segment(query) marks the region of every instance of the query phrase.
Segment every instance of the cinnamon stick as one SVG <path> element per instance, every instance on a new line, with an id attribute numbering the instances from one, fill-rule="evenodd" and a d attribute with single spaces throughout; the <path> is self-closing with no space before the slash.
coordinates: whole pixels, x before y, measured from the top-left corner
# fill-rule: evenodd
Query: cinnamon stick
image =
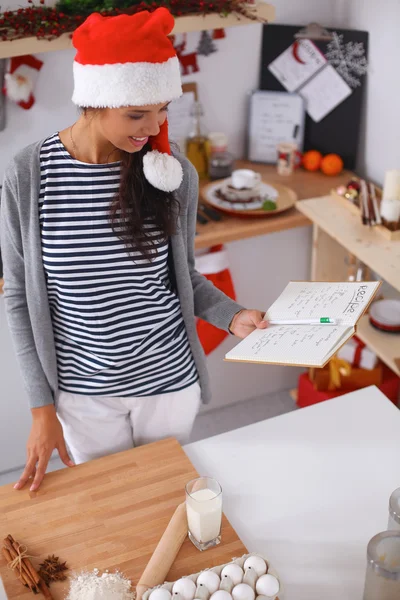
<path id="1" fill-rule="evenodd" d="M 31 574 L 29 569 L 25 564 L 23 560 L 20 561 L 21 568 L 16 569 L 24 578 L 30 587 L 37 588 L 37 583 L 34 578 Z M 17 550 L 7 537 L 4 541 L 5 550 L 8 550 L 11 557 L 11 561 L 18 557 L 19 554 Z"/>
<path id="2" fill-rule="evenodd" d="M 49 588 L 42 578 L 40 578 L 39 587 L 40 590 L 45 597 L 46 598 L 49 600 L 54 600 Z"/>
<path id="3" fill-rule="evenodd" d="M 30 584 L 28 584 L 23 573 L 20 573 L 18 569 L 13 569 L 16 578 L 20 580 L 24 586 L 30 589 L 32 589 L 31 588 Z M 3 547 L 2 550 L 3 555 L 8 565 L 9 564 L 10 564 L 13 560 L 11 555 L 7 548 Z"/>
<path id="4" fill-rule="evenodd" d="M 23 565 L 24 565 L 37 586 L 40 582 L 40 577 L 28 558 L 23 558 L 22 561 Z M 18 545 L 10 534 L 9 536 L 8 534 L 7 538 L 10 542 L 13 548 L 17 553 L 18 555 Z"/>

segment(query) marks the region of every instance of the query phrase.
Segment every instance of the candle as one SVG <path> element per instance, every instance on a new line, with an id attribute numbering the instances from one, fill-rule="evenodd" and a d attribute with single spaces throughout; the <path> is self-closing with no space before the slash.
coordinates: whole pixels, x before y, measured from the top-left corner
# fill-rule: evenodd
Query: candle
<path id="1" fill-rule="evenodd" d="M 382 218 L 389 223 L 397 223 L 400 218 L 400 200 L 393 200 L 385 199 L 381 201 L 380 209 L 380 213 Z"/>
<path id="2" fill-rule="evenodd" d="M 378 534 L 369 542 L 367 552 L 368 561 L 364 593 L 364 600 L 399 600 L 400 596 L 400 531 L 387 531 Z"/>
<path id="3" fill-rule="evenodd" d="M 222 491 L 218 482 L 208 477 L 202 477 L 190 482 L 186 487 L 186 502 L 189 536 L 194 545 L 200 550 L 204 550 L 220 543 L 221 539 L 222 503 Z"/>
<path id="4" fill-rule="evenodd" d="M 383 190 L 383 200 L 400 200 L 400 170 L 390 170 L 385 173 L 384 187 Z"/>

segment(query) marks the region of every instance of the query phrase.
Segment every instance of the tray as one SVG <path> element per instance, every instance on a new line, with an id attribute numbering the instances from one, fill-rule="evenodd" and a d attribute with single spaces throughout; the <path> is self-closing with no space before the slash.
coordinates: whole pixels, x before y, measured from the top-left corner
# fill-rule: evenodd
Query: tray
<path id="1" fill-rule="evenodd" d="M 228 564 L 235 563 L 243 568 L 243 566 L 247 558 L 251 556 L 261 556 L 265 560 L 268 565 L 268 573 L 275 576 L 280 581 L 280 589 L 278 595 L 265 597 L 262 598 L 268 598 L 268 600 L 284 600 L 284 589 L 281 580 L 276 571 L 271 564 L 270 561 L 260 554 L 256 553 L 250 553 L 238 558 L 233 559 L 230 563 L 226 563 L 209 569 L 210 571 L 214 571 L 220 576 L 222 569 Z M 152 591 L 159 588 L 164 588 L 172 593 L 172 589 L 175 582 L 164 582 L 166 583 L 148 590 L 143 595 L 142 600 L 149 600 Z M 195 584 L 199 576 L 202 571 L 188 576 Z M 256 600 L 257 598 L 257 592 L 256 594 Z"/>
<path id="2" fill-rule="evenodd" d="M 349 200 L 337 193 L 335 189 L 331 189 L 331 195 L 353 214 L 359 217 L 361 223 L 360 208 Z M 395 241 L 400 241 L 400 230 L 392 231 L 383 225 L 376 225 L 372 228 L 376 231 L 381 235 L 388 240 Z M 378 200 L 381 194 L 379 188 L 376 188 Z"/>

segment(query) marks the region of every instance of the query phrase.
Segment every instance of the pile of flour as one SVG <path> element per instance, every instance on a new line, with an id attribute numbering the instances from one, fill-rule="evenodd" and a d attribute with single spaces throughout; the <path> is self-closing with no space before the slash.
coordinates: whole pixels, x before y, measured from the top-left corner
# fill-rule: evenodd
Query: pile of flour
<path id="1" fill-rule="evenodd" d="M 131 588 L 131 582 L 118 572 L 114 573 L 105 572 L 100 574 L 98 568 L 91 572 L 85 572 L 74 575 L 71 580 L 69 593 L 66 600 L 134 600 L 135 595 Z"/>

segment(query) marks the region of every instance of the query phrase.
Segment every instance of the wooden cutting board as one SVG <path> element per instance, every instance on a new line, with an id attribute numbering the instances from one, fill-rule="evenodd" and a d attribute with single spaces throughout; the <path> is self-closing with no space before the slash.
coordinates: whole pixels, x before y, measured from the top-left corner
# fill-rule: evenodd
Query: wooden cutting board
<path id="1" fill-rule="evenodd" d="M 136 585 L 177 505 L 184 500 L 184 485 L 198 474 L 177 441 L 169 439 L 110 456 L 75 467 L 48 474 L 39 492 L 15 491 L 11 485 L 0 488 L 0 540 L 10 533 L 17 541 L 27 545 L 30 554 L 37 557 L 31 560 L 35 566 L 49 554 L 55 554 L 68 563 L 71 571 L 85 569 L 120 570 Z M 217 547 L 202 553 L 186 540 L 168 576 L 169 581 L 227 561 L 246 553 L 246 549 L 228 521 L 224 517 L 221 544 Z M 33 600 L 33 594 L 24 588 L 1 559 L 0 573 L 9 599 Z M 68 588 L 68 583 L 56 583 L 51 588 L 55 600 L 63 599 Z"/>

